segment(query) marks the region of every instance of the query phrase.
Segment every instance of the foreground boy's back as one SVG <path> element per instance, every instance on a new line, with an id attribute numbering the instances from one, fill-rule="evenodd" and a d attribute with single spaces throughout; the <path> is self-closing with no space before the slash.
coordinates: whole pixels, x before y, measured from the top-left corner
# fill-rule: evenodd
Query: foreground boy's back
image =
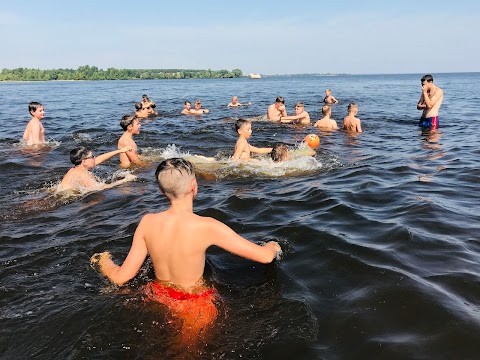
<path id="1" fill-rule="evenodd" d="M 92 261 L 98 261 L 102 272 L 115 284 L 123 285 L 137 274 L 148 254 L 150 254 L 157 280 L 150 283 L 146 287 L 147 295 L 169 307 L 177 318 L 181 318 L 183 324 L 181 333 L 191 339 L 198 335 L 201 330 L 215 319 L 217 313 L 213 301 L 215 297 L 215 289 L 207 287 L 203 281 L 203 275 L 205 264 L 205 253 L 208 247 L 215 245 L 237 255 L 262 263 L 272 262 L 280 248 L 278 243 L 271 241 L 261 247 L 243 238 L 226 225 L 212 218 L 198 216 L 193 213 L 193 201 L 197 194 L 198 188 L 192 164 L 186 160 L 173 158 L 162 162 L 157 168 L 156 177 L 161 191 L 170 201 L 171 207 L 163 212 L 145 215 L 136 229 L 130 251 L 123 264 L 119 266 L 112 261 L 108 252 L 93 255 Z"/>

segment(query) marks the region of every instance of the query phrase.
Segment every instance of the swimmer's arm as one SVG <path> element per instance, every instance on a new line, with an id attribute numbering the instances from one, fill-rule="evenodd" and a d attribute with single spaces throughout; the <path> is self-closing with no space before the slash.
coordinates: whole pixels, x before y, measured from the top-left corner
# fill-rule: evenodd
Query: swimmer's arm
<path id="1" fill-rule="evenodd" d="M 211 243 L 210 245 L 215 245 L 233 254 L 258 262 L 266 264 L 271 262 L 275 259 L 277 252 L 281 251 L 281 249 L 277 242 L 271 241 L 262 246 L 256 244 L 244 238 L 239 235 L 226 225 L 212 218 L 207 218 L 209 236 Z"/>
<path id="2" fill-rule="evenodd" d="M 333 129 L 335 130 L 339 129 L 336 121 L 334 120 L 332 120 L 334 125 Z"/>
<path id="3" fill-rule="evenodd" d="M 338 101 L 335 97 L 331 96 L 330 97 L 331 99 L 334 104 L 338 104 Z"/>
<path id="4" fill-rule="evenodd" d="M 424 96 L 425 102 L 427 108 L 432 108 L 441 97 L 443 95 L 443 91 L 439 89 L 437 89 L 437 90 L 432 98 L 429 98 L 429 96 L 425 96 L 425 90 L 422 95 Z"/>
<path id="5" fill-rule="evenodd" d="M 138 178 L 133 174 L 128 174 L 122 179 L 121 179 L 109 184 L 104 184 L 103 189 L 109 189 L 122 184 L 126 183 L 127 182 L 134 181 Z"/>
<path id="6" fill-rule="evenodd" d="M 148 252 L 143 235 L 142 224 L 143 218 L 134 234 L 131 248 L 125 260 L 121 266 L 116 265 L 111 258 L 110 254 L 106 252 L 99 254 L 100 256 L 99 263 L 101 272 L 113 283 L 117 285 L 123 285 L 133 278 L 137 274 L 145 260 Z M 95 255 L 91 257 L 93 259 Z"/>
<path id="7" fill-rule="evenodd" d="M 139 155 L 136 151 L 132 150 L 125 152 L 125 153 L 131 162 L 138 166 L 142 167 L 146 167 L 149 165 L 147 161 L 143 160 L 143 156 Z"/>
<path id="8" fill-rule="evenodd" d="M 271 147 L 269 148 L 258 148 L 251 145 L 250 146 L 250 152 L 258 153 L 262 154 L 267 153 L 271 153 L 272 149 Z"/>
<path id="9" fill-rule="evenodd" d="M 281 123 L 289 123 L 295 120 L 305 118 L 306 116 L 306 114 L 301 114 L 297 115 L 287 116 L 282 116 L 281 121 Z"/>
<path id="10" fill-rule="evenodd" d="M 420 99 L 417 105 L 417 110 L 422 110 L 426 108 L 426 106 L 424 98 L 423 91 L 420 98 Z"/>
<path id="11" fill-rule="evenodd" d="M 362 133 L 362 130 L 360 120 L 359 120 L 356 127 L 357 128 L 357 132 Z"/>
<path id="12" fill-rule="evenodd" d="M 127 152 L 132 150 L 132 148 L 127 146 L 117 150 L 112 151 L 107 153 L 101 154 L 95 157 L 95 165 L 98 165 L 114 156 L 118 154 Z"/>

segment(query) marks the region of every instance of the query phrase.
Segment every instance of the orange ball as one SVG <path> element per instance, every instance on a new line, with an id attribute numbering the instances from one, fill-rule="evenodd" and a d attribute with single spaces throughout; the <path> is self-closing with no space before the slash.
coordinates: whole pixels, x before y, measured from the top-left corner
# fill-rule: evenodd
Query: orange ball
<path id="1" fill-rule="evenodd" d="M 314 134 L 310 134 L 308 135 L 307 135 L 303 141 L 303 142 L 307 143 L 310 148 L 315 149 L 320 145 L 320 139 L 318 135 Z"/>

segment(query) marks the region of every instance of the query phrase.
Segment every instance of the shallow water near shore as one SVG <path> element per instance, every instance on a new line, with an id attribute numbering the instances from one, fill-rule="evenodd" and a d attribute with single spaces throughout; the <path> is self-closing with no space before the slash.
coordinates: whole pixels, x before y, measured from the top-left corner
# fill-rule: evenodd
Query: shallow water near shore
<path id="1" fill-rule="evenodd" d="M 480 73 L 458 74 L 434 74 L 435 83 L 445 91 L 438 132 L 422 132 L 416 125 L 421 112 L 416 110 L 422 74 L 349 76 L 267 77 L 260 79 L 0 83 L 0 116 L 4 125 L 0 140 L 0 178 L 4 193 L 0 202 L 1 236 L 0 265 L 0 358 L 64 359 L 69 358 L 175 359 L 187 356 L 203 359 L 453 359 L 476 359 L 480 351 L 480 293 L 479 138 L 473 127 L 480 115 Z M 137 277 L 122 289 L 108 284 L 88 263 L 92 254 L 108 249 L 119 263 L 127 255 L 136 226 L 145 213 L 164 210 L 168 205 L 154 181 L 154 172 L 159 159 L 175 156 L 189 157 L 194 154 L 217 159 L 216 164 L 198 163 L 199 194 L 195 203 L 195 213 L 216 218 L 254 242 L 279 241 L 284 252 L 280 260 L 268 265 L 257 264 L 213 248 L 207 254 L 206 278 L 217 288 L 222 299 L 218 322 L 196 349 L 179 349 L 163 307 L 145 301 L 140 289 L 155 276 L 148 260 Z M 90 146 L 96 155 L 113 150 L 122 131 L 118 122 L 146 92 L 158 105 L 159 117 L 144 122 L 136 139 L 139 149 L 154 160 L 151 168 L 133 170 L 139 180 L 100 192 L 61 196 L 52 191 L 71 166 L 68 152 L 78 145 Z M 250 143 L 260 148 L 284 141 L 294 149 L 308 133 L 317 133 L 322 141 L 315 157 L 300 157 L 278 165 L 263 157 L 259 163 L 236 166 L 229 161 L 236 139 L 233 122 L 240 117 L 260 117 L 279 94 L 285 97 L 289 115 L 296 101 L 302 101 L 314 122 L 320 117 L 324 91 L 327 86 L 341 103 L 333 107 L 333 117 L 340 126 L 349 102 L 357 102 L 364 133 L 354 136 L 342 131 L 320 133 L 317 129 L 253 121 Z M 49 145 L 32 151 L 18 144 L 29 118 L 27 104 L 37 100 L 45 105 L 44 126 Z M 123 174 L 116 157 L 94 169 L 96 177 L 107 182 Z M 185 100 L 194 101 L 198 98 L 211 113 L 196 117 L 179 115 Z M 235 94 L 242 103 L 252 102 L 252 106 L 233 109 L 225 107 Z"/>

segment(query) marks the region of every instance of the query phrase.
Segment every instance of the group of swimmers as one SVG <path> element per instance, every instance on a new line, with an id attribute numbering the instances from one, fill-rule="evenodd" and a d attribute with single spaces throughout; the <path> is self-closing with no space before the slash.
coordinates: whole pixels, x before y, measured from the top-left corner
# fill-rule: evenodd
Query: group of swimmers
<path id="1" fill-rule="evenodd" d="M 188 344 L 195 343 L 214 321 L 218 314 L 216 304 L 219 295 L 213 286 L 207 284 L 203 277 L 207 249 L 214 245 L 239 256 L 265 264 L 273 261 L 281 251 L 279 244 L 273 241 L 258 245 L 240 236 L 226 225 L 214 219 L 193 214 L 193 202 L 199 191 L 193 165 L 185 159 L 173 158 L 161 162 L 154 175 L 161 192 L 170 201 L 170 207 L 163 212 L 144 215 L 135 232 L 130 251 L 121 266 L 114 263 L 109 252 L 94 254 L 91 258 L 92 264 L 98 264 L 101 272 L 114 284 L 123 285 L 136 276 L 148 254 L 152 261 L 156 279 L 146 285 L 144 291 L 149 298 L 167 306 L 173 324 L 178 324 L 181 343 Z M 81 147 L 71 150 L 70 157 L 75 167 L 67 172 L 61 183 L 62 189 L 71 189 L 80 184 L 86 187 L 96 186 L 95 179 L 89 169 L 118 154 L 121 166 L 127 167 L 133 164 L 140 166 L 145 165 L 145 161 L 138 153 L 133 136 L 139 133 L 141 125 L 139 119 L 135 114 L 122 116 L 120 124 L 124 132 L 118 142 L 118 149 L 95 157 L 89 148 Z M 275 162 L 288 159 L 288 148 L 284 145 L 273 148 L 257 148 L 248 143 L 251 133 L 251 122 L 240 118 L 235 124 L 238 137 L 232 160 L 249 160 L 251 153 L 271 153 Z M 438 127 L 438 113 L 443 97 L 443 91 L 433 84 L 433 78 L 427 74 L 422 80 L 422 93 L 417 108 L 423 111 L 419 126 L 429 125 L 433 130 Z M 40 103 L 32 102 L 28 105 L 32 118 L 24 132 L 24 139 L 29 145 L 44 142 L 44 130 L 40 121 L 44 116 L 44 108 Z M 268 108 L 267 115 L 269 119 L 280 122 L 289 121 L 299 113 L 288 118 L 282 97 Z M 355 117 L 359 108 L 350 103 L 343 127 L 349 131 L 361 132 L 360 120 Z M 336 123 L 330 118 L 331 109 L 324 106 L 321 110 L 325 117 L 314 124 L 321 128 L 336 128 Z M 338 102 L 330 93 L 324 98 L 333 104 Z M 153 106 L 147 96 L 144 107 Z M 132 175 L 120 182 L 135 180 Z M 239 103 L 236 97 L 231 103 Z M 108 184 L 104 188 L 116 185 Z"/>

